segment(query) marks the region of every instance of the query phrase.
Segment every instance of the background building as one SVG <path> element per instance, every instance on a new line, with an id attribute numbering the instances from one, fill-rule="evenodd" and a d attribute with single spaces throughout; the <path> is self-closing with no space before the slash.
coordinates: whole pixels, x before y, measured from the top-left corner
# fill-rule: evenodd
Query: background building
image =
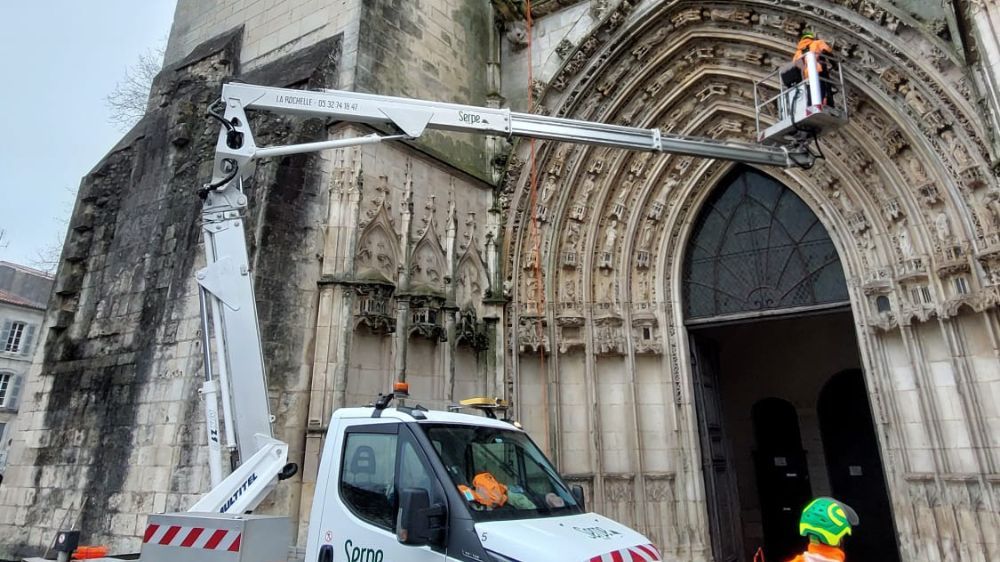
<path id="1" fill-rule="evenodd" d="M 37 335 L 45 315 L 45 309 L 52 285 L 52 276 L 45 273 L 11 263 L 0 261 L 0 477 L 4 473 L 9 447 L 13 440 L 14 428 L 13 424 L 17 415 L 22 390 L 36 347 Z"/>
<path id="2" fill-rule="evenodd" d="M 776 559 L 797 538 L 788 517 L 808 496 L 832 493 L 859 507 L 864 523 L 848 555 L 857 559 L 990 560 L 1000 555 L 1000 186 L 997 175 L 1000 7 L 993 2 L 830 1 L 537 0 L 529 36 L 521 1 L 181 1 L 147 117 L 83 180 L 43 333 L 44 353 L 28 378 L 25 402 L 0 500 L 0 555 L 36 550 L 64 520 L 76 520 L 89 540 L 135 550 L 148 513 L 186 508 L 208 483 L 198 389 L 201 365 L 194 272 L 200 265 L 197 187 L 206 181 L 218 127 L 201 115 L 230 77 L 272 86 L 330 87 L 524 109 L 529 87 L 541 113 L 650 127 L 722 139 L 750 139 L 754 130 L 753 83 L 790 58 L 799 34 L 808 27 L 833 44 L 847 68 L 851 124 L 821 140 L 826 158 L 810 169 L 777 170 L 554 143 L 537 143 L 537 190 L 531 189 L 528 142 L 511 147 L 479 138 L 438 134 L 416 143 L 375 145 L 264 162 L 250 188 L 250 244 L 277 431 L 304 470 L 281 486 L 266 509 L 291 514 L 304 538 L 325 423 L 334 407 L 367 401 L 404 370 L 415 397 L 443 400 L 494 392 L 512 399 L 518 416 L 573 483 L 584 485 L 591 507 L 646 532 L 670 560 L 744 560 L 760 544 Z M 364 128 L 312 120 L 260 117 L 258 143 L 275 144 L 360 134 Z"/>

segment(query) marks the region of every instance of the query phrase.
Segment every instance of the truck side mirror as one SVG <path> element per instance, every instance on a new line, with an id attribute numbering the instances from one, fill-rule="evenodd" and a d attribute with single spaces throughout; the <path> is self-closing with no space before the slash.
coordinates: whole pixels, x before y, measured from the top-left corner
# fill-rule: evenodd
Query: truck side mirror
<path id="1" fill-rule="evenodd" d="M 585 504 L 585 500 L 584 491 L 581 485 L 576 484 L 570 486 L 570 491 L 576 502 L 582 511 L 586 511 Z"/>
<path id="2" fill-rule="evenodd" d="M 400 543 L 412 546 L 435 544 L 440 541 L 441 537 L 442 522 L 445 511 L 443 506 L 437 505 L 431 506 L 428 491 L 424 489 L 410 488 L 399 491 L 399 508 L 396 528 L 397 539 Z"/>

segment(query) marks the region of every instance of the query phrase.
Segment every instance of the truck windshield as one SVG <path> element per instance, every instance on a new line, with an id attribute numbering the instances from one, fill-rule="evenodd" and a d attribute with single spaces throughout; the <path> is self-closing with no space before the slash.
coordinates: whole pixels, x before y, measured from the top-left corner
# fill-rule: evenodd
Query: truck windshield
<path id="1" fill-rule="evenodd" d="M 578 514 L 583 513 L 567 486 L 538 448 L 523 432 L 480 426 L 441 424 L 421 424 L 458 491 L 465 501 L 474 519 L 481 521 L 520 519 Z"/>

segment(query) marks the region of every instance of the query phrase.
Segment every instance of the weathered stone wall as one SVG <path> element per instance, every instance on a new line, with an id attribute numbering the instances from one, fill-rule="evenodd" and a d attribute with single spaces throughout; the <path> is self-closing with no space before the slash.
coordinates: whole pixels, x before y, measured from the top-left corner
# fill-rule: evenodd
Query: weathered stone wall
<path id="1" fill-rule="evenodd" d="M 203 45 L 189 57 L 163 70 L 154 85 L 150 112 L 82 182 L 47 319 L 43 356 L 33 369 L 25 394 L 30 397 L 18 430 L 0 500 L 0 557 L 38 551 L 59 527 L 76 524 L 90 543 L 106 543 L 119 552 L 136 551 L 147 513 L 184 510 L 207 488 L 205 429 L 198 393 L 201 365 L 198 311 L 193 272 L 201 262 L 198 186 L 207 181 L 218 128 L 203 118 L 204 108 L 217 98 L 223 80 L 238 74 L 239 31 Z M 314 249 L 322 247 L 322 230 L 313 214 L 325 196 L 325 185 L 316 179 L 314 157 L 292 157 L 262 164 L 248 193 L 251 204 L 247 221 L 272 399 L 276 435 L 290 443 L 293 461 L 302 457 L 308 378 L 302 369 L 319 271 Z M 331 38 L 271 67 L 262 67 L 240 77 L 264 84 L 330 86 L 336 83 L 340 38 Z M 262 118 L 255 129 L 261 142 L 302 142 L 325 137 L 323 122 Z M 272 498 L 270 509 L 296 513 L 299 484 L 291 480 Z"/>
<path id="2" fill-rule="evenodd" d="M 166 66 L 182 59 L 204 42 L 236 28 L 244 30 L 239 56 L 244 69 L 249 70 L 337 35 L 342 35 L 341 59 L 338 63 L 340 75 L 337 81 L 339 87 L 350 88 L 353 81 L 357 44 L 357 31 L 362 0 L 339 0 L 332 2 L 317 0 L 178 0 L 173 23 L 164 58 Z"/>
<path id="3" fill-rule="evenodd" d="M 318 0 L 295 0 L 291 2 L 269 2 L 265 0 L 209 1 L 179 0 L 165 58 L 168 63 L 186 55 L 195 46 L 215 35 L 239 26 L 244 29 L 241 59 L 245 69 L 252 69 L 337 34 L 343 34 L 343 49 L 339 67 L 338 88 L 440 101 L 485 105 L 487 100 L 486 71 L 491 10 L 488 1 L 464 0 L 456 2 L 401 2 L 389 0 L 322 2 Z M 437 157 L 480 178 L 490 178 L 490 158 L 483 138 L 430 131 L 421 138 L 420 146 Z"/>
<path id="4" fill-rule="evenodd" d="M 196 367 L 195 333 L 183 328 L 192 324 L 191 277 L 197 254 L 199 201 L 190 195 L 199 178 L 199 167 L 188 162 L 191 155 L 205 154 L 215 142 L 212 129 L 200 121 L 184 127 L 211 98 L 223 79 L 232 74 L 238 40 L 229 39 L 177 67 L 177 74 L 186 79 L 166 84 L 162 79 L 157 85 L 175 99 L 171 107 L 152 112 L 82 181 L 44 331 L 44 350 L 27 383 L 25 405 L 10 457 L 10 465 L 0 496 L 0 533 L 4 557 L 34 552 L 50 541 L 54 531 L 71 521 L 96 541 L 136 535 L 136 513 L 179 507 L 189 483 L 171 478 L 171 465 L 189 471 L 201 460 L 190 446 L 198 440 L 197 425 L 178 426 L 195 417 L 195 386 L 184 377 Z"/>
<path id="5" fill-rule="evenodd" d="M 360 91 L 438 101 L 485 105 L 487 96 L 486 77 L 491 12 L 488 3 L 478 0 L 466 0 L 442 2 L 401 2 L 393 0 L 371 0 L 362 3 L 355 87 Z M 455 167 L 482 178 L 489 178 L 490 162 L 483 137 L 430 132 L 423 135 L 421 146 Z"/>

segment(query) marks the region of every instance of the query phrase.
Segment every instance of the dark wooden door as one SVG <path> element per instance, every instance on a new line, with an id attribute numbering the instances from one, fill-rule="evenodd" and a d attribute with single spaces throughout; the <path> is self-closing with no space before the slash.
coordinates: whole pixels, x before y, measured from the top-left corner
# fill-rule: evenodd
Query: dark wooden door
<path id="1" fill-rule="evenodd" d="M 859 516 L 860 524 L 846 541 L 847 560 L 858 561 L 898 562 L 899 558 L 896 536 L 878 444 L 862 372 L 856 369 L 835 375 L 821 390 L 818 405 L 819 422 L 833 496 L 851 506 Z"/>
<path id="2" fill-rule="evenodd" d="M 720 390 L 718 382 L 718 348 L 715 342 L 692 334 L 690 340 L 694 381 L 695 401 L 699 430 L 702 460 L 702 471 L 704 477 L 713 557 L 716 562 L 734 562 L 740 559 L 742 548 L 742 536 L 739 514 L 739 505 L 735 471 L 724 429 Z"/>
<path id="3" fill-rule="evenodd" d="M 806 455 L 802 445 L 797 412 L 791 403 L 777 398 L 766 398 L 755 403 L 751 411 L 753 423 L 755 449 L 753 455 L 764 538 L 764 547 L 768 559 L 787 560 L 802 550 L 803 541 L 798 532 L 798 523 L 802 509 L 810 501 L 812 494 Z"/>

